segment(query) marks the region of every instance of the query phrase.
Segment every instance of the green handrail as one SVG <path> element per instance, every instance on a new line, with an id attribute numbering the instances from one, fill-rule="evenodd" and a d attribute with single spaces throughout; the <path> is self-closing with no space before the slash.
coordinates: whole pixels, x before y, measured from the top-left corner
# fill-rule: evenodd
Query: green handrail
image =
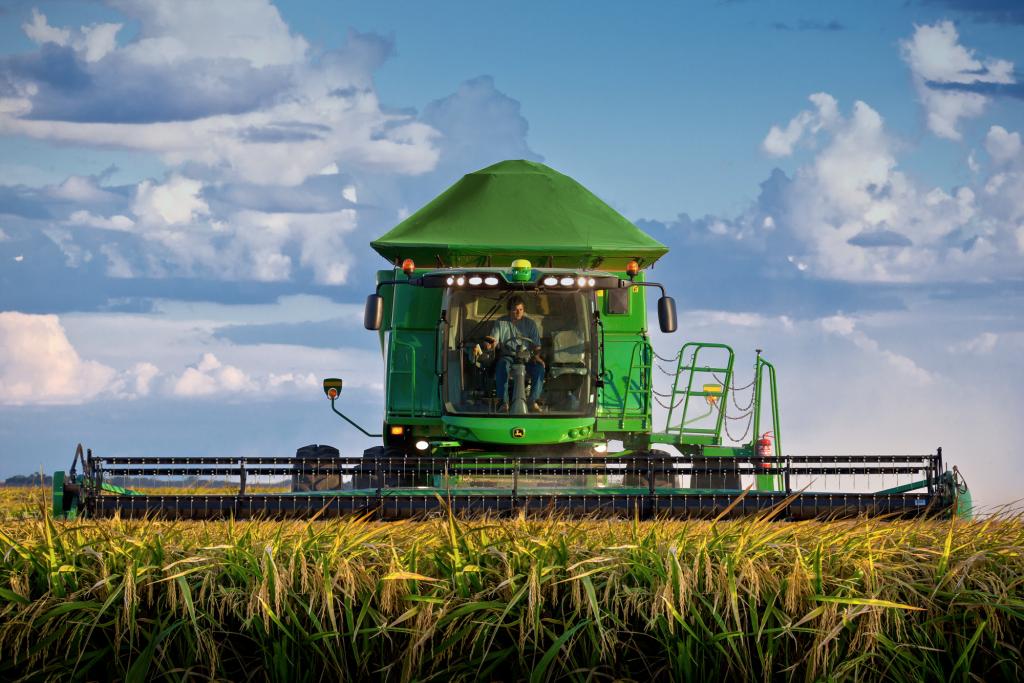
<path id="1" fill-rule="evenodd" d="M 773 365 L 760 356 L 762 351 L 758 348 L 755 366 L 754 409 L 751 440 L 749 444 L 750 451 L 756 454 L 756 447 L 760 432 L 763 380 L 763 375 L 767 369 L 768 374 L 774 441 L 774 451 L 773 458 L 779 459 L 783 457 L 779 416 L 776 371 Z M 757 475 L 757 490 L 782 490 L 783 484 L 781 475 Z"/>
<path id="2" fill-rule="evenodd" d="M 675 431 L 679 433 L 680 439 L 687 433 L 694 434 L 713 434 L 717 442 L 721 442 L 721 432 L 725 414 L 725 408 L 733 372 L 734 352 L 730 346 L 720 343 L 688 342 L 679 350 L 677 367 L 670 396 L 665 432 L 669 433 Z M 686 428 L 690 396 L 707 396 L 709 392 L 704 391 L 694 392 L 693 387 L 694 377 L 698 370 L 702 372 L 725 372 L 716 423 L 714 429 L 700 428 Z M 725 368 L 715 368 L 708 366 L 698 366 L 697 363 L 700 352 L 706 349 L 722 349 L 728 352 L 728 361 Z M 673 427 L 673 418 L 676 408 L 676 398 L 680 395 L 684 396 L 678 427 Z M 689 372 L 685 390 L 681 392 L 679 388 L 680 378 L 684 372 Z M 686 364 L 689 357 L 689 365 Z"/>
<path id="3" fill-rule="evenodd" d="M 631 394 L 638 396 L 642 417 L 643 427 L 646 427 L 651 417 L 650 395 L 651 381 L 650 373 L 653 366 L 653 350 L 650 343 L 646 338 L 634 343 L 631 353 L 629 369 L 626 379 L 620 418 L 620 428 L 625 428 L 626 413 L 628 408 L 628 402 Z M 634 368 L 640 369 L 641 375 L 637 390 L 632 388 L 633 372 Z M 641 365 L 635 364 L 638 348 L 640 352 Z"/>

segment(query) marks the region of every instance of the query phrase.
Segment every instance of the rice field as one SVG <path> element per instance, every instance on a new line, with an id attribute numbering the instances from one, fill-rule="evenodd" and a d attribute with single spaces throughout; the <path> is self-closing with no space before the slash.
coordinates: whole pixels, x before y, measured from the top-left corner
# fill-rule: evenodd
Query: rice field
<path id="1" fill-rule="evenodd" d="M 195 678 L 299 680 L 810 680 L 1018 680 L 1024 677 L 1024 521 L 1010 516 L 982 521 L 851 521 L 782 523 L 758 519 L 719 522 L 495 519 L 460 520 L 444 517 L 418 522 L 380 523 L 359 519 L 299 522 L 56 521 L 45 515 L 6 515 L 0 517 L 0 680 L 186 679 Z"/>

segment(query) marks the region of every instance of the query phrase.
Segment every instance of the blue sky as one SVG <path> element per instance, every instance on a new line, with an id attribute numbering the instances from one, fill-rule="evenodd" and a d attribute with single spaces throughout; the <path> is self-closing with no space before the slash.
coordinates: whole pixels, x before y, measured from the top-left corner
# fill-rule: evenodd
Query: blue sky
<path id="1" fill-rule="evenodd" d="M 359 308 L 378 260 L 366 243 L 467 172 L 504 158 L 538 159 L 576 178 L 673 250 L 653 273 L 670 284 L 682 307 L 683 336 L 728 341 L 744 352 L 763 346 L 783 373 L 783 422 L 790 451 L 928 451 L 942 444 L 987 505 L 1014 500 L 1023 470 L 1011 428 L 1021 410 L 1024 225 L 1024 84 L 1024 12 L 1011 2 L 804 3 L 748 2 L 663 3 L 638 9 L 626 3 L 300 3 L 65 0 L 0 4 L 0 361 L 0 476 L 62 465 L 79 439 L 104 452 L 197 453 L 287 452 L 306 442 L 362 445 L 333 419 L 315 387 L 320 376 L 342 374 L 356 414 L 371 424 L 380 417 L 382 368 L 373 336 L 360 331 Z"/>

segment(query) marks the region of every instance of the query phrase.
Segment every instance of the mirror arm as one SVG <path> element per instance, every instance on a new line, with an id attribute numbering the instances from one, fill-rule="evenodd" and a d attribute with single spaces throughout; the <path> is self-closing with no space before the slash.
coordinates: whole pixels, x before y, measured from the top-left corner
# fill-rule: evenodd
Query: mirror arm
<path id="1" fill-rule="evenodd" d="M 376 285 L 375 294 L 379 295 L 380 293 L 381 287 L 385 286 L 400 285 L 422 285 L 422 276 L 417 278 L 412 278 L 408 280 L 398 280 L 384 281 L 380 282 Z"/>
<path id="2" fill-rule="evenodd" d="M 639 282 L 627 280 L 620 280 L 620 287 L 638 286 L 651 287 L 657 287 L 661 292 L 662 297 L 667 296 L 664 286 L 658 282 Z"/>
<path id="3" fill-rule="evenodd" d="M 372 438 L 379 438 L 383 436 L 383 434 L 372 434 L 368 432 L 349 418 L 336 409 L 335 404 L 336 399 L 331 399 L 330 401 L 332 410 L 347 422 L 365 435 Z"/>

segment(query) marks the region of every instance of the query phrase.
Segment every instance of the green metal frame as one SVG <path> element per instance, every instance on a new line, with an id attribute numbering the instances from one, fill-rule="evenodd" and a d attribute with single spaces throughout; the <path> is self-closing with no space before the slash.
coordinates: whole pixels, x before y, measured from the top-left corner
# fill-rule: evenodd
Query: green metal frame
<path id="1" fill-rule="evenodd" d="M 648 339 L 645 338 L 635 343 L 631 351 L 628 371 L 624 388 L 621 413 L 619 419 L 619 428 L 627 430 L 627 413 L 631 396 L 636 399 L 640 414 L 640 431 L 646 431 L 650 427 L 652 419 L 651 408 L 652 375 L 653 365 L 653 349 Z M 634 370 L 639 373 L 634 387 Z"/>
<path id="2" fill-rule="evenodd" d="M 669 398 L 669 409 L 664 432 L 667 434 L 678 433 L 677 444 L 708 445 L 717 445 L 721 443 L 721 432 L 725 417 L 727 400 L 733 374 L 734 350 L 726 344 L 698 342 L 687 342 L 681 348 L 678 355 L 676 372 Z M 707 398 L 711 392 L 693 390 L 693 382 L 697 372 L 724 372 L 723 390 L 719 396 L 718 413 L 714 428 L 687 428 L 687 416 L 690 398 L 694 396 Z M 728 351 L 728 361 L 725 368 L 698 365 L 699 353 L 707 349 L 718 349 Z M 676 397 L 682 397 L 681 405 L 682 409 L 678 426 L 673 426 L 673 416 L 676 411 Z M 685 390 L 679 391 L 680 377 L 688 371 L 688 376 Z"/>
<path id="3" fill-rule="evenodd" d="M 749 447 L 751 451 L 756 453 L 756 444 L 760 437 L 762 398 L 762 392 L 764 384 L 764 372 L 768 372 L 774 441 L 774 450 L 773 457 L 777 459 L 783 458 L 777 388 L 776 371 L 773 365 L 762 357 L 758 348 L 755 366 L 753 419 L 751 440 Z M 779 475 L 757 475 L 756 480 L 756 486 L 758 490 L 782 490 L 784 485 Z"/>

